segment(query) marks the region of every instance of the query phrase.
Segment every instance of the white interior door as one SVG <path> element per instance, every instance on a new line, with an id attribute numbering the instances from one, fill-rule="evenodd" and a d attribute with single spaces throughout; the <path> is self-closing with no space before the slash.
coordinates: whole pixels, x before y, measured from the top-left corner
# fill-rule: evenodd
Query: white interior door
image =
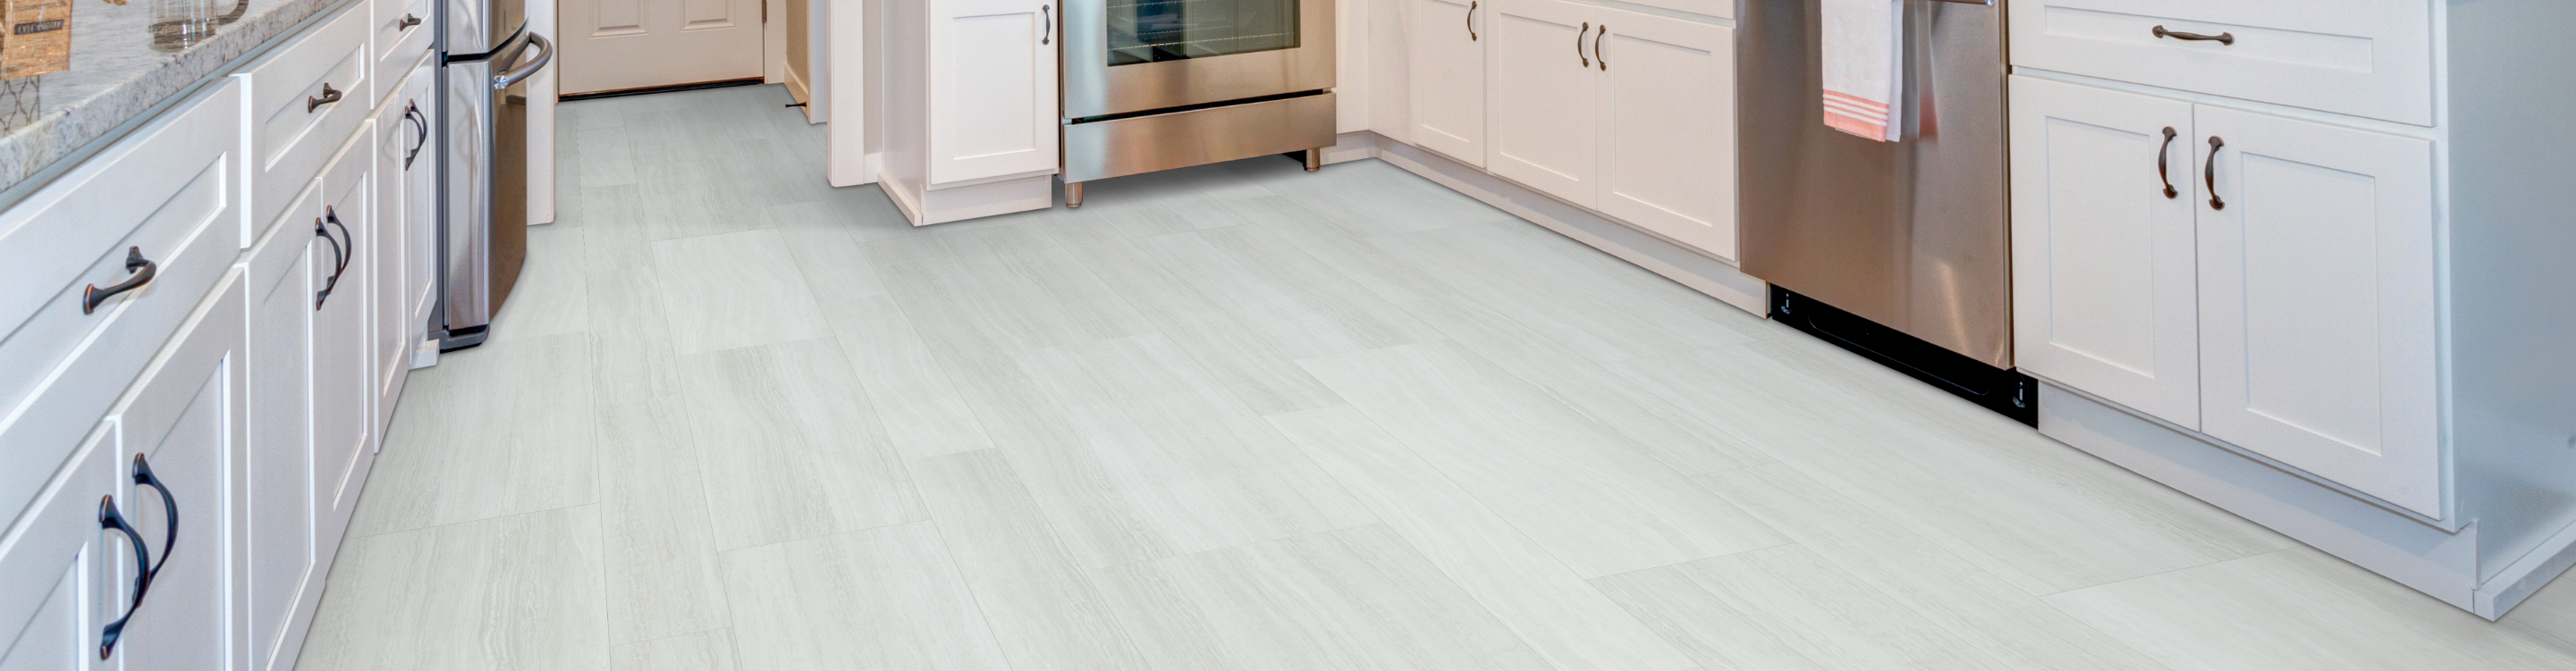
<path id="1" fill-rule="evenodd" d="M 946 0 L 930 3 L 930 164 L 930 186 L 1054 170 L 1058 162 L 1057 35 L 1061 26 L 1060 0 Z"/>
<path id="2" fill-rule="evenodd" d="M 2426 141 L 2218 108 L 2198 107 L 2195 114 L 2202 155 L 2215 151 L 2214 169 L 2197 196 L 2205 433 L 2418 512 L 2439 516 L 2440 478 L 2431 145 Z"/>
<path id="3" fill-rule="evenodd" d="M 1594 18 L 1605 10 L 1556 0 L 1506 0 L 1492 11 L 1488 50 L 1487 113 L 1490 170 L 1499 175 L 1589 208 L 1595 201 L 1597 91 L 1601 79 L 1593 61 Z"/>
<path id="4" fill-rule="evenodd" d="M 559 92 L 566 95 L 762 77 L 762 0 L 559 0 L 561 32 L 558 42 L 563 51 L 554 66 L 560 70 Z"/>
<path id="5" fill-rule="evenodd" d="M 2016 366 L 2188 428 L 2200 428 L 2200 405 L 2194 185 L 2201 173 L 2194 152 L 2193 109 L 2189 103 L 2016 76 L 2011 80 L 2012 224 Z"/>
<path id="6" fill-rule="evenodd" d="M 1404 0 L 1412 10 L 1410 21 L 1411 141 L 1416 145 L 1481 168 L 1486 164 L 1485 139 L 1486 71 L 1482 21 L 1492 14 L 1483 0 Z"/>
<path id="7" fill-rule="evenodd" d="M 1598 11 L 1594 57 L 1603 89 L 1598 97 L 1598 208 L 1605 213 L 1726 260 L 1737 258 L 1734 30 L 1730 28 L 1623 11 Z"/>

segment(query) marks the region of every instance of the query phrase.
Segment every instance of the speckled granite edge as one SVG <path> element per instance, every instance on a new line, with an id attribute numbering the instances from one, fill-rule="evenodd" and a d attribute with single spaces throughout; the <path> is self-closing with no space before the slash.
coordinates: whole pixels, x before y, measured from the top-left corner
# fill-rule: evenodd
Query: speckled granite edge
<path id="1" fill-rule="evenodd" d="M 230 73 L 234 61 L 319 13 L 364 0 L 288 0 L 242 19 L 205 42 L 195 45 L 148 72 L 84 103 L 46 116 L 0 139 L 0 189 L 10 189 L 58 160 L 79 150 L 201 80 Z"/>

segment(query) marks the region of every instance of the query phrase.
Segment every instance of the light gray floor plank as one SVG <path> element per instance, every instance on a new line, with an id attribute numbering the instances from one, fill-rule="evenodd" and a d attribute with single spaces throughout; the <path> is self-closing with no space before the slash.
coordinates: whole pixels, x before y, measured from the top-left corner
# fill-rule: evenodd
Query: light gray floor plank
<path id="1" fill-rule="evenodd" d="M 1085 268 L 1077 257 L 1026 226 L 1009 226 L 879 242 L 868 245 L 868 257 L 928 345 L 948 358 L 964 359 L 1148 333 L 1153 327 Z"/>
<path id="2" fill-rule="evenodd" d="M 347 534 L 363 536 L 595 503 L 588 334 L 565 334 L 485 344 L 467 353 L 442 358 L 442 365 L 413 373 L 402 410 L 396 415 Z"/>
<path id="3" fill-rule="evenodd" d="M 625 124 L 622 110 L 610 99 L 595 99 L 590 100 L 558 102 L 559 130 L 583 131 L 604 128 L 621 127 Z"/>
<path id="4" fill-rule="evenodd" d="M 1267 230 L 1259 227 L 1234 227 L 1161 236 L 1140 241 L 1139 246 L 1156 262 L 1294 360 L 1440 339 L 1439 333 Z"/>
<path id="5" fill-rule="evenodd" d="M 1660 463 L 1633 444 L 1451 341 L 1440 341 L 1301 361 L 1320 379 L 1471 494 L 1509 520 L 1583 577 L 1598 577 L 1787 543 L 1786 538 Z"/>
<path id="6" fill-rule="evenodd" d="M 650 226 L 644 221 L 647 205 L 641 201 L 641 186 L 629 184 L 580 190 L 579 213 L 567 216 L 559 206 L 559 224 L 574 223 L 585 229 L 585 268 L 591 271 L 628 270 L 648 270 L 654 267 Z"/>
<path id="7" fill-rule="evenodd" d="M 684 381 L 718 549 L 734 549 L 926 519 L 902 466 L 834 339 L 825 338 L 681 356 Z"/>
<path id="8" fill-rule="evenodd" d="M 2408 670 L 2446 668 L 2514 671 L 2576 668 L 2576 657 L 2519 635 L 2519 630 L 2496 625 L 2311 548 L 2302 547 L 2049 596 L 2049 602 L 2089 622 L 2178 671 Z"/>
<path id="9" fill-rule="evenodd" d="M 960 382 L 971 406 L 1085 567 L 1102 567 L 1371 523 L 1375 519 L 1330 478 L 1160 336 L 1149 335 L 1020 353 L 959 364 Z"/>
<path id="10" fill-rule="evenodd" d="M 2562 576 L 2549 585 L 2545 586 L 2519 605 L 2502 620 L 2505 625 L 2518 628 L 2525 636 L 2554 645 L 2563 654 L 2576 657 L 2576 580 Z"/>
<path id="11" fill-rule="evenodd" d="M 583 259 L 587 256 L 587 231 L 580 228 L 561 228 L 549 225 L 531 228 L 527 234 L 527 258 L 515 285 L 493 320 L 488 340 L 495 342 L 588 331 L 587 283 L 584 279 Z"/>
<path id="12" fill-rule="evenodd" d="M 1354 409 L 1345 406 L 1274 416 L 1269 420 L 1364 502 L 1394 531 L 1560 671 L 1669 671 L 1691 667 L 1692 662 L 1531 540 Z"/>
<path id="13" fill-rule="evenodd" d="M 911 523 L 727 551 L 723 561 L 743 669 L 753 670 L 871 671 L 881 669 L 919 669 L 943 671 L 1007 671 L 1009 667 L 986 625 L 982 613 L 958 575 L 931 524 Z"/>
<path id="14" fill-rule="evenodd" d="M 345 559 L 349 577 L 336 576 L 297 668 L 316 670 L 353 668 L 426 671 L 454 669 L 607 671 L 610 655 L 602 609 L 602 547 L 597 509 L 584 506 L 474 521 L 359 540 Z"/>
<path id="15" fill-rule="evenodd" d="M 1708 473 L 1773 462 L 1768 455 L 1665 401 L 1606 368 L 1587 362 L 1477 301 L 1460 295 L 1404 304 L 1409 312 L 1433 325 L 1470 350 L 1544 390 L 1559 401 L 1634 442 L 1683 475 Z"/>
<path id="16" fill-rule="evenodd" d="M 1736 344 L 1780 335 L 1757 317 L 1732 309 L 1736 316 L 1721 318 L 1704 308 L 1720 302 L 1700 295 L 1697 299 L 1638 290 L 1634 281 L 1602 270 L 1601 262 L 1568 255 L 1560 246 L 1580 244 L 1528 223 L 1516 222 L 1467 225 L 1370 241 L 1391 255 L 1403 258 L 1590 361 L 1602 363 Z"/>
<path id="17" fill-rule="evenodd" d="M 678 364 L 662 302 L 660 275 L 648 269 L 596 271 L 586 276 L 590 331 L 586 333 L 596 364 L 589 367 L 594 400 L 601 405 L 639 403 L 649 399 L 680 395 Z"/>
<path id="18" fill-rule="evenodd" d="M 1868 510 L 1786 465 L 1774 464 L 1702 476 L 1701 483 L 1796 539 L 1799 543 L 1938 626 L 1979 647 L 2005 667 L 2033 671 L 2127 670 L 2152 671 L 2164 668 L 2098 630 L 2060 612 L 1983 569 L 1943 549 L 1887 517 Z"/>
<path id="19" fill-rule="evenodd" d="M 1792 338 L 1621 363 L 1616 369 L 1759 448 L 1870 508 L 1903 520 L 1931 540 L 2022 588 L 2029 595 L 2047 594 L 2291 547 L 2296 542 L 2022 428 L 1974 427 L 1975 422 L 2013 423 L 1882 368 L 1886 375 L 1861 368 L 1875 365 L 1816 340 Z M 1919 410 L 1949 418 L 1927 422 Z"/>
<path id="20" fill-rule="evenodd" d="M 717 629 L 621 645 L 610 649 L 614 671 L 731 671 L 738 668 L 731 629 Z"/>
<path id="21" fill-rule="evenodd" d="M 437 530 L 432 528 L 344 539 L 334 560 L 329 585 L 305 641 L 295 668 L 311 671 L 362 669 L 393 671 L 423 669 L 432 652 L 423 648 L 440 643 L 428 633 L 451 624 L 425 621 L 431 593 L 440 588 L 431 581 Z"/>
<path id="22" fill-rule="evenodd" d="M 683 355 L 822 337 L 831 334 L 815 298 L 798 272 L 785 238 L 773 229 L 655 242 L 654 249 L 674 351 Z"/>
<path id="23" fill-rule="evenodd" d="M 627 140 L 627 129 L 619 126 L 579 130 L 571 139 L 577 147 L 581 159 L 578 172 L 571 174 L 578 188 L 591 188 L 635 183 L 636 177 L 631 146 Z"/>
<path id="24" fill-rule="evenodd" d="M 1089 221 L 1086 225 L 1111 228 L 1128 237 L 1143 237 L 1248 224 L 1248 220 L 1216 199 L 1194 189 L 1161 182 L 1129 182 L 1137 178 L 1121 178 L 1102 181 L 1086 188 L 1086 205 L 1072 212 L 1074 217 Z"/>
<path id="25" fill-rule="evenodd" d="M 801 272 L 820 304 L 822 313 L 841 344 L 891 440 L 906 457 L 917 457 L 985 449 L 993 446 L 951 384 L 946 365 L 937 360 L 887 290 L 861 246 L 849 235 L 849 228 L 828 222 L 802 222 L 778 228 L 789 243 Z"/>
<path id="26" fill-rule="evenodd" d="M 1096 276 L 1121 295 L 1162 333 L 1209 371 L 1223 385 L 1257 413 L 1265 415 L 1338 405 L 1344 402 L 1294 363 L 1292 358 L 1161 265 L 1147 257 L 1129 241 L 1122 239 L 1074 247 Z"/>
<path id="27" fill-rule="evenodd" d="M 1322 669 L 1389 669 L 1477 671 L 1545 671 L 1548 664 L 1384 527 L 1372 525 L 1136 564 L 1097 572 L 1125 621 L 1143 624 L 1155 633 L 1157 670 L 1212 669 L 1303 671 Z"/>
<path id="28" fill-rule="evenodd" d="M 1228 201 L 1224 203 L 1253 223 L 1271 231 L 1362 286 L 1391 301 L 1398 302 L 1458 294 L 1458 290 L 1385 253 L 1362 238 L 1355 237 L 1293 200 L 1279 196 L 1261 196 Z"/>
<path id="29" fill-rule="evenodd" d="M 1596 579 L 1594 583 L 1709 668 L 1850 670 L 1907 669 L 1968 671 L 1992 668 L 1993 663 L 1962 641 L 1920 621 L 1912 612 L 1799 545 L 1788 545 Z"/>
<path id="30" fill-rule="evenodd" d="M 999 451 L 987 450 L 910 460 L 911 469 L 942 537 L 1015 671 L 1072 670 L 1126 671 L 1144 668 L 1144 660 L 1061 541 L 1055 536 L 1039 506 Z"/>
<path id="31" fill-rule="evenodd" d="M 1357 161 L 1331 165 L 1316 173 L 1305 173 L 1299 165 L 1291 161 L 1254 159 L 1226 164 L 1250 181 L 1294 201 L 1333 222 L 1351 235 L 1364 237 L 1405 233 L 1485 222 L 1517 221 L 1516 217 L 1382 161 Z"/>
<path id="32" fill-rule="evenodd" d="M 707 503 L 707 495 L 685 404 L 677 398 L 659 397 L 634 404 L 601 406 L 597 421 L 599 442 L 612 448 L 600 451 L 602 529 L 607 546 L 616 548 L 606 563 L 608 625 L 612 644 L 626 644 L 729 626 Z"/>

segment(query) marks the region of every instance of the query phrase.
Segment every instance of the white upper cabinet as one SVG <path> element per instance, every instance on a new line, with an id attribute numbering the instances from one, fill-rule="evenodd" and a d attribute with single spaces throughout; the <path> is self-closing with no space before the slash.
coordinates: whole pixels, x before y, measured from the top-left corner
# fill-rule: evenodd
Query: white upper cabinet
<path id="1" fill-rule="evenodd" d="M 1737 257 L 1734 56 L 1734 31 L 1730 28 L 1617 10 L 1597 10 L 1593 49 L 1600 90 L 1597 99 L 1597 208 L 1605 213 L 1726 260 Z"/>
<path id="2" fill-rule="evenodd" d="M 1596 19 L 1608 9 L 1553 0 L 1508 0 L 1487 12 L 1492 19 L 1487 30 L 1487 114 L 1490 170 L 1498 175 L 1588 208 L 1595 204 L 1598 96 L 1603 82 L 1593 58 Z"/>
<path id="3" fill-rule="evenodd" d="M 2011 56 L 2016 65 L 2428 126 L 2433 125 L 2432 11 L 2425 0 L 2023 0 L 2010 11 Z"/>
<path id="4" fill-rule="evenodd" d="M 2016 76 L 2011 80 L 2012 226 L 2016 363 L 2019 368 L 2190 428 L 2198 428 L 2200 409 L 2194 196 L 2200 168 L 2194 157 L 2193 107 L 2188 103 Z"/>
<path id="5" fill-rule="evenodd" d="M 1485 145 L 1486 81 L 1484 38 L 1493 4 L 1482 0 L 1404 0 L 1411 9 L 1408 40 L 1410 46 L 1411 118 L 1410 140 L 1419 146 L 1480 168 L 1486 165 Z"/>
<path id="6" fill-rule="evenodd" d="M 1063 24 L 1060 4 L 1043 0 L 943 0 L 927 3 L 929 14 L 929 184 L 938 185 L 1056 170 L 1058 163 L 1058 33 Z"/>
<path id="7" fill-rule="evenodd" d="M 2433 147 L 2426 141 L 2204 106 L 2197 108 L 2195 147 L 2212 171 L 2197 194 L 2205 433 L 2418 512 L 2440 516 L 2440 439 L 2438 422 Z"/>

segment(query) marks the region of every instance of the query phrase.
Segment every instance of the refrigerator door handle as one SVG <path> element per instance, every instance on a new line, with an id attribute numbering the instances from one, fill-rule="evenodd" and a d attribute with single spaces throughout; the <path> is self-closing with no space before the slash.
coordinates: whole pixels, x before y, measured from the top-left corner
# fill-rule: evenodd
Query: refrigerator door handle
<path id="1" fill-rule="evenodd" d="M 516 71 L 493 77 L 492 88 L 496 90 L 506 89 L 533 75 L 550 63 L 555 51 L 554 45 L 541 35 L 530 33 L 527 39 L 541 51 L 535 61 Z"/>

